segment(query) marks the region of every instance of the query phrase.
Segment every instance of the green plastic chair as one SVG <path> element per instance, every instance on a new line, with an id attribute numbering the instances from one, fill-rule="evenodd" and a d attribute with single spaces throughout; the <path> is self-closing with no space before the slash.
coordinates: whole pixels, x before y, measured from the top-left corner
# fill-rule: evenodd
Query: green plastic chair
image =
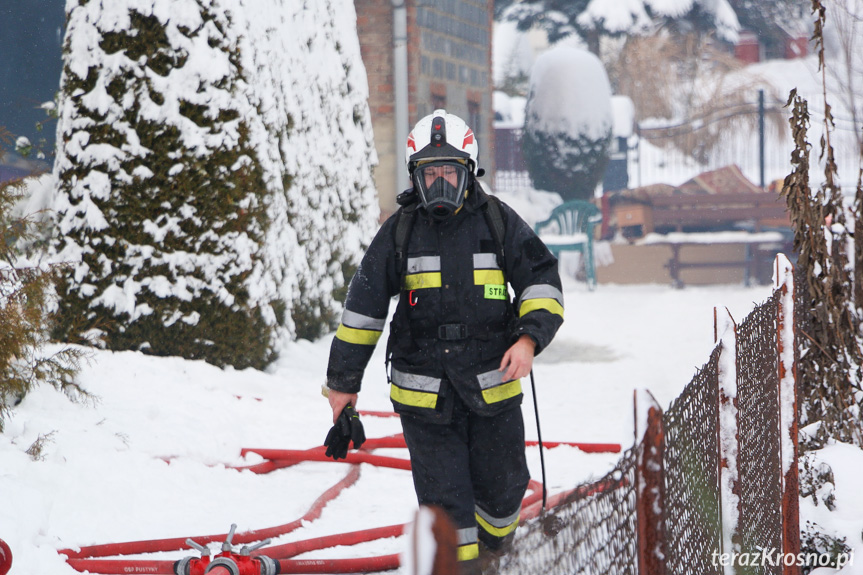
<path id="1" fill-rule="evenodd" d="M 596 279 L 594 253 L 594 228 L 602 220 L 601 211 L 595 205 L 589 202 L 576 200 L 566 202 L 554 208 L 549 218 L 535 224 L 534 230 L 554 255 L 559 258 L 561 253 L 565 251 L 581 252 L 588 288 L 592 292 L 596 285 Z"/>

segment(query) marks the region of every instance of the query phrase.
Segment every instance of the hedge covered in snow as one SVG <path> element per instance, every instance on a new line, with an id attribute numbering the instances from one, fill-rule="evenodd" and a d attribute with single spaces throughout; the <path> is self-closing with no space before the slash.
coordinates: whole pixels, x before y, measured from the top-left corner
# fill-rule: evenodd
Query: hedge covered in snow
<path id="1" fill-rule="evenodd" d="M 339 309 L 338 299 L 377 223 L 377 206 L 370 170 L 374 159 L 365 81 L 351 0 L 327 0 L 304 6 L 272 0 L 118 0 L 107 4 L 82 0 L 68 3 L 55 170 L 60 187 L 55 208 L 59 226 L 52 248 L 61 259 L 74 262 L 74 271 L 61 286 L 57 336 L 74 340 L 89 338 L 110 349 L 140 349 L 150 353 L 203 359 L 218 365 L 261 368 L 273 360 L 282 342 L 295 337 L 316 338 L 332 329 Z"/>

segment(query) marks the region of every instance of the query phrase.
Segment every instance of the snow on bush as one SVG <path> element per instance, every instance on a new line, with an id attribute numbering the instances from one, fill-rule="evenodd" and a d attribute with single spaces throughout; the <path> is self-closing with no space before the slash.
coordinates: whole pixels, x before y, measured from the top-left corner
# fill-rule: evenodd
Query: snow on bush
<path id="1" fill-rule="evenodd" d="M 74 270 L 62 287 L 59 336 L 74 339 L 91 336 L 110 349 L 141 349 L 150 353 L 203 359 L 218 365 L 265 367 L 286 338 L 319 336 L 331 327 L 338 309 L 337 296 L 377 221 L 370 167 L 374 160 L 364 74 L 360 66 L 353 5 L 346 0 L 319 2 L 308 8 L 271 0 L 127 0 L 105 3 L 70 1 L 59 112 L 57 161 L 59 233 L 53 247 L 61 259 L 74 262 Z"/>
<path id="2" fill-rule="evenodd" d="M 604 67 L 598 58 L 589 52 L 568 46 L 558 46 L 542 54 L 536 61 L 531 75 L 530 90 L 526 106 L 525 128 L 522 143 L 526 162 L 535 188 L 559 193 L 564 200 L 589 200 L 593 198 L 595 188 L 601 179 L 607 164 L 613 124 L 610 85 Z"/>
<path id="3" fill-rule="evenodd" d="M 714 29 L 720 38 L 729 42 L 737 41 L 740 26 L 734 9 L 728 0 L 629 0 L 614 2 L 604 2 L 600 0 L 592 0 L 577 18 L 578 25 L 586 29 L 598 29 L 610 34 L 628 34 L 633 35 L 648 34 L 656 30 L 657 21 L 673 21 L 690 18 L 700 22 L 705 29 Z"/>

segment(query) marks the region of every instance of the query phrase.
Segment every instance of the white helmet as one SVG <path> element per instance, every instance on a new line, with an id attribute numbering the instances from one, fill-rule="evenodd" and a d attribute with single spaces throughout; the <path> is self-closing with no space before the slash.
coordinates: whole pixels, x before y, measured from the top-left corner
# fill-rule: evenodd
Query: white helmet
<path id="1" fill-rule="evenodd" d="M 461 118 L 438 109 L 418 122 L 408 137 L 406 145 L 406 159 L 407 167 L 424 208 L 436 219 L 444 219 L 457 212 L 462 205 L 471 180 L 477 173 L 476 169 L 478 148 L 473 132 Z"/>
<path id="2" fill-rule="evenodd" d="M 461 118 L 442 109 L 437 109 L 431 114 L 419 120 L 407 138 L 405 158 L 408 170 L 412 173 L 418 162 L 424 160 L 438 159 L 442 160 L 447 159 L 466 160 L 471 173 L 475 173 L 478 159 L 478 146 L 473 132 Z"/>

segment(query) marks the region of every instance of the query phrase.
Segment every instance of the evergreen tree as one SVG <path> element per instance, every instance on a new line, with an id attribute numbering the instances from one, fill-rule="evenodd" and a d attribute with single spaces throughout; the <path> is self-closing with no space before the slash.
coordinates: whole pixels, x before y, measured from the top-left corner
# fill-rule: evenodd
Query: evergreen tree
<path id="1" fill-rule="evenodd" d="M 682 10 L 679 4 L 656 2 L 649 0 L 627 3 L 628 17 L 621 18 L 622 11 L 617 2 L 597 2 L 593 0 L 538 0 L 519 2 L 511 0 L 495 0 L 495 17 L 516 21 L 520 30 L 525 30 L 535 27 L 545 31 L 551 43 L 574 34 L 581 38 L 592 53 L 600 55 L 600 39 L 605 36 L 613 37 L 650 34 L 661 28 L 670 29 L 682 35 L 693 33 L 705 35 L 715 32 L 721 37 L 732 37 L 739 24 L 727 0 L 693 0 L 689 6 Z"/>
<path id="2" fill-rule="evenodd" d="M 285 200 L 284 211 L 274 210 L 271 239 L 277 290 L 282 290 L 279 298 L 288 303 L 293 337 L 315 339 L 336 328 L 347 285 L 378 226 L 379 207 L 370 168 L 376 160 L 368 104 L 368 87 L 355 28 L 355 16 L 352 0 L 327 0 L 316 3 L 313 8 L 291 3 L 286 7 L 278 0 L 254 0 L 253 6 L 272 4 L 267 10 L 245 10 L 251 37 L 261 38 L 246 53 L 252 56 L 245 68 L 260 71 L 250 79 L 268 135 L 266 140 L 280 144 L 269 154 L 276 161 L 268 168 L 280 184 L 271 195 L 275 203 Z M 286 249 L 296 249 L 296 255 L 285 267 L 281 262 Z M 274 28 L 291 30 L 290 34 L 267 34 Z M 287 241 L 289 233 L 297 247 Z"/>
<path id="3" fill-rule="evenodd" d="M 235 97 L 238 87 L 238 53 L 224 33 L 230 23 L 224 14 L 203 5 L 195 14 L 184 10 L 160 15 L 138 9 L 118 10 L 83 1 L 69 11 L 60 112 L 60 145 L 57 162 L 60 185 L 58 210 L 61 234 L 56 238 L 55 251 L 77 259 L 73 272 L 61 284 L 57 337 L 76 341 L 92 336 L 109 349 L 140 349 L 149 353 L 203 359 L 218 365 L 264 367 L 272 357 L 272 328 L 263 320 L 261 307 L 268 304 L 251 298 L 249 281 L 262 274 L 261 246 L 267 225 L 263 203 L 266 190 L 248 138 L 248 126 Z"/>
<path id="4" fill-rule="evenodd" d="M 218 365 L 264 367 L 286 339 L 319 337 L 335 326 L 346 285 L 377 225 L 377 207 L 371 172 L 374 155 L 365 81 L 351 0 L 326 0 L 308 5 L 269 0 L 120 0 L 109 5 L 81 0 L 70 6 L 60 116 L 57 171 L 60 178 L 60 232 L 53 245 L 59 256 L 77 263 L 63 286 L 58 336 L 72 339 L 94 336 L 109 349 L 138 349 L 151 353 L 204 359 Z"/>

